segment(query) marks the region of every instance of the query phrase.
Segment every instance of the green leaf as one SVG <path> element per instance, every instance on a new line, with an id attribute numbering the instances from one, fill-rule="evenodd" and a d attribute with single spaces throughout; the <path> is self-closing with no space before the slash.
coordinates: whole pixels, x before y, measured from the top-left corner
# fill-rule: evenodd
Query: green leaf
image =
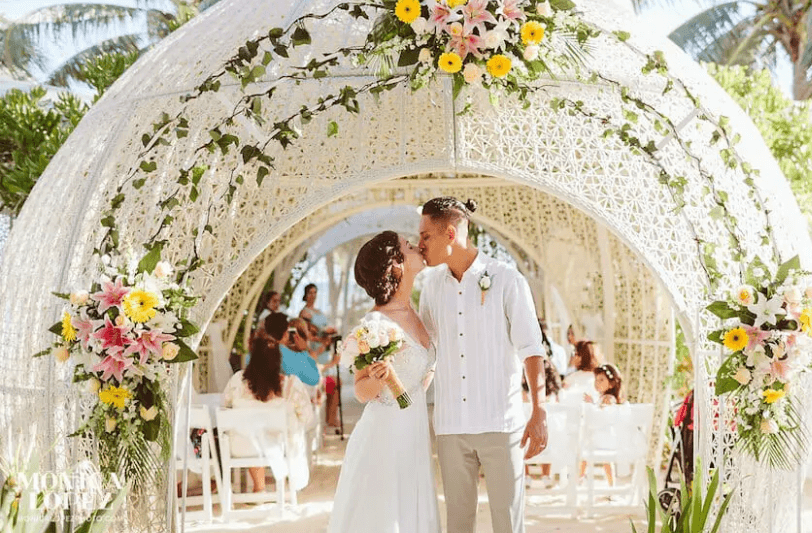
<path id="1" fill-rule="evenodd" d="M 419 58 L 419 49 L 406 49 L 401 52 L 398 60 L 397 67 L 404 67 L 413 65 L 417 63 Z"/>
<path id="2" fill-rule="evenodd" d="M 566 11 L 571 10 L 575 8 L 575 3 L 570 0 L 549 0 L 550 5 L 554 10 L 561 11 Z"/>
<path id="3" fill-rule="evenodd" d="M 161 253 L 163 246 L 163 241 L 159 241 L 150 246 L 145 245 L 145 247 L 148 251 L 146 255 L 141 259 L 136 270 L 142 273 L 148 273 L 152 272 L 157 264 L 161 259 Z"/>
<path id="4" fill-rule="evenodd" d="M 142 161 L 139 167 L 142 171 L 147 172 L 147 173 L 152 172 L 157 169 L 157 163 L 154 161 L 146 162 L 148 161 Z"/>
<path id="5" fill-rule="evenodd" d="M 631 36 L 629 32 L 617 30 L 613 32 L 613 33 L 618 40 L 622 42 L 626 42 L 630 37 Z"/>
<path id="6" fill-rule="evenodd" d="M 49 348 L 44 350 L 43 350 L 36 353 L 31 357 L 35 358 L 38 358 L 50 354 L 52 350 L 53 349 Z"/>
<path id="7" fill-rule="evenodd" d="M 777 271 L 776 276 L 775 283 L 780 286 L 786 279 L 791 270 L 801 270 L 800 260 L 798 255 L 797 255 L 780 265 Z"/>
<path id="8" fill-rule="evenodd" d="M 270 172 L 268 168 L 269 167 L 261 166 L 257 168 L 257 175 L 256 182 L 259 187 L 262 183 L 264 179 L 269 173 Z"/>
<path id="9" fill-rule="evenodd" d="M 462 89 L 465 83 L 463 76 L 458 73 L 453 75 L 453 99 L 456 100 Z"/>
<path id="10" fill-rule="evenodd" d="M 274 40 L 281 38 L 284 34 L 284 30 L 282 28 L 276 27 L 271 29 L 268 33 L 269 39 Z"/>
<path id="11" fill-rule="evenodd" d="M 311 37 L 309 33 L 303 25 L 299 25 L 296 29 L 291 36 L 291 41 L 294 47 L 311 43 Z"/>
<path id="12" fill-rule="evenodd" d="M 707 306 L 706 309 L 721 319 L 726 320 L 724 319 L 736 318 L 740 316 L 738 310 L 732 308 L 724 301 L 715 301 Z"/>
<path id="13" fill-rule="evenodd" d="M 197 354 L 183 341 L 177 338 L 174 342 L 181 348 L 177 356 L 173 359 L 165 362 L 169 363 L 179 363 L 192 361 L 198 359 Z"/>
<path id="14" fill-rule="evenodd" d="M 65 300 L 69 300 L 70 298 L 70 294 L 68 293 L 52 292 L 51 294 L 57 297 L 58 298 Z"/>
<path id="15" fill-rule="evenodd" d="M 331 120 L 328 124 L 327 129 L 327 133 L 328 137 L 332 137 L 337 135 L 339 131 L 339 128 L 337 123 L 333 120 Z"/>
<path id="16" fill-rule="evenodd" d="M 756 256 L 747 268 L 745 274 L 745 282 L 754 287 L 758 287 L 762 284 L 760 282 L 763 278 L 763 276 L 768 276 L 770 271 L 760 258 L 761 257 Z M 764 272 L 762 276 L 756 276 L 755 271 L 759 269 Z"/>
<path id="17" fill-rule="evenodd" d="M 177 337 L 187 337 L 199 332 L 199 327 L 192 322 L 186 319 L 180 318 L 181 328 L 174 333 Z"/>
<path id="18" fill-rule="evenodd" d="M 715 330 L 707 335 L 708 340 L 719 344 L 723 344 L 723 337 L 727 330 L 723 329 L 718 329 L 720 330 Z"/>
<path id="19" fill-rule="evenodd" d="M 734 379 L 732 377 L 738 369 L 738 364 L 735 357 L 729 356 L 722 364 L 719 369 L 716 376 L 715 394 L 718 396 L 726 393 L 734 391 L 742 385 Z"/>
<path id="20" fill-rule="evenodd" d="M 48 331 L 53 333 L 56 335 L 61 337 L 62 333 L 62 322 L 60 321 L 48 328 Z"/>

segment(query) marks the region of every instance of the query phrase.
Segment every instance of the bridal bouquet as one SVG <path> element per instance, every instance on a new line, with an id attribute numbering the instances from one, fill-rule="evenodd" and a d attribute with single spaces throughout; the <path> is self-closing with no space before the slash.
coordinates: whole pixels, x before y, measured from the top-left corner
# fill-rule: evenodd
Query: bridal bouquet
<path id="1" fill-rule="evenodd" d="M 360 325 L 356 326 L 347 337 L 342 346 L 341 353 L 341 364 L 346 365 L 351 371 L 360 370 L 373 363 L 386 360 L 391 357 L 402 347 L 404 338 L 403 330 L 397 325 L 387 320 L 382 320 L 379 313 L 375 313 L 368 319 L 362 320 Z M 412 401 L 401 382 L 395 373 L 391 372 L 389 377 L 385 382 L 401 409 L 408 407 Z"/>
<path id="2" fill-rule="evenodd" d="M 713 302 L 708 309 L 723 320 L 731 320 L 730 326 L 713 332 L 708 338 L 731 351 L 719 369 L 716 378 L 716 394 L 728 394 L 736 415 L 736 429 L 744 449 L 758 460 L 767 460 L 770 466 L 792 468 L 805 454 L 808 436 L 799 416 L 795 395 L 800 391 L 799 378 L 812 368 L 812 283 L 800 270 L 799 261 L 796 257 L 779 267 L 775 276 L 757 258 L 746 271 L 746 284 L 738 288 L 725 299 Z"/>
<path id="3" fill-rule="evenodd" d="M 183 317 L 197 299 L 172 279 L 172 267 L 154 254 L 148 254 L 136 265 L 134 260 L 128 268 L 118 269 L 108 266 L 89 290 L 81 290 L 68 294 L 55 294 L 67 301 L 61 320 L 49 329 L 60 338 L 50 349 L 40 352 L 38 357 L 50 353 L 61 363 L 72 364 L 73 383 L 82 385 L 94 402 L 89 414 L 73 436 L 92 435 L 99 443 L 102 470 L 106 473 L 122 473 L 133 480 L 136 487 L 147 480 L 160 467 L 149 462 L 148 443 L 157 443 L 161 449 L 161 459 L 167 459 L 171 448 L 172 425 L 168 415 L 169 406 L 164 383 L 169 375 L 169 364 L 197 359 L 196 353 L 182 340 L 198 332 L 198 328 Z"/>

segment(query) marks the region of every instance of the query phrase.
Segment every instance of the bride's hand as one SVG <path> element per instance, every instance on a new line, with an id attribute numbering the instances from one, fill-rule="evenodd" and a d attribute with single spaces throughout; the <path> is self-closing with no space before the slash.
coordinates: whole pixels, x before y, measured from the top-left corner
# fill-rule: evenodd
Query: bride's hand
<path id="1" fill-rule="evenodd" d="M 391 365 L 387 362 L 377 362 L 370 365 L 369 370 L 369 375 L 375 379 L 382 381 L 386 380 L 389 376 L 391 371 Z"/>

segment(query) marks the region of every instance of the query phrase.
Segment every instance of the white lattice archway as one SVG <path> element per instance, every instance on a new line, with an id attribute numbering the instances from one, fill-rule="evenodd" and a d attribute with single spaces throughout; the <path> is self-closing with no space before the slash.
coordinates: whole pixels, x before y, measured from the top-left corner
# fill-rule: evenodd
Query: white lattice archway
<path id="1" fill-rule="evenodd" d="M 628 248 L 663 290 L 694 342 L 697 365 L 698 404 L 703 425 L 699 454 L 717 459 L 731 481 L 750 475 L 730 511 L 725 531 L 793 531 L 796 499 L 781 497 L 800 488 L 795 474 L 772 474 L 734 458 L 724 465 L 719 459 L 731 440 L 725 424 L 711 425 L 714 409 L 708 394 L 709 377 L 718 361 L 719 351 L 702 340 L 710 326 L 701 313 L 706 283 L 696 239 L 716 243 L 725 232 L 720 222 L 707 215 L 714 206 L 698 173 L 678 144 L 656 133 L 653 125 L 638 126 L 659 139 L 660 162 L 685 178 L 689 206 L 680 211 L 661 186 L 658 170 L 611 139 L 606 139 L 590 120 L 552 110 L 548 101 L 558 95 L 586 101 L 603 114 L 616 117 L 621 111 L 619 95 L 611 86 L 561 81 L 535 96 L 527 109 L 509 98 L 492 108 L 485 93 L 470 92 L 471 112 L 460 115 L 461 102 L 453 100 L 450 80 L 443 79 L 417 93 L 399 88 L 374 98 L 360 98 L 361 113 L 350 116 L 333 111 L 313 120 L 293 147 L 273 152 L 277 168 L 261 187 L 249 182 L 237 190 L 231 203 L 224 201 L 234 173 L 256 171 L 236 154 L 212 155 L 197 203 L 178 208 L 173 225 L 164 233 L 169 259 L 188 258 L 195 249 L 206 262 L 192 280 L 202 299 L 194 314 L 205 326 L 239 276 L 270 246 L 284 248 L 312 225 L 355 205 L 358 194 L 405 195 L 403 189 L 380 186 L 390 180 L 433 173 L 450 176 L 448 190 L 466 190 L 464 176 L 485 177 L 520 185 L 518 195 L 544 194 L 573 208 L 612 236 L 603 244 Z M 178 99 L 217 68 L 248 37 L 308 12 L 325 12 L 334 2 L 301 0 L 291 7 L 287 1 L 234 0 L 223 2 L 176 33 L 131 68 L 84 119 L 43 176 L 13 229 L 0 268 L 0 315 L 3 321 L 0 351 L 0 426 L 21 426 L 38 419 L 43 444 L 63 437 L 74 428 L 77 402 L 61 368 L 29 357 L 47 342 L 46 328 L 58 317 L 59 306 L 49 292 L 86 285 L 94 270 L 93 250 L 100 238 L 99 217 L 131 167 L 137 165 L 144 131 L 163 111 L 172 114 L 185 105 Z M 629 43 L 647 53 L 662 47 L 670 66 L 702 100 L 704 113 L 729 116 L 732 128 L 743 136 L 741 155 L 762 173 L 756 185 L 765 198 L 765 210 L 757 211 L 741 186 L 740 170 L 727 168 L 715 149 L 706 145 L 693 101 L 640 74 L 644 60 L 630 46 L 600 38 L 591 62 L 599 72 L 633 87 L 679 124 L 685 138 L 693 142 L 703 166 L 715 174 L 717 187 L 729 194 L 731 213 L 741 221 L 746 247 L 754 253 L 773 245 L 786 258 L 799 252 L 805 265 L 812 265 L 812 251 L 803 221 L 784 179 L 750 121 L 701 69 L 668 44 L 635 34 Z M 129 190 L 118 221 L 122 242 L 136 247 L 154 234 L 160 222 L 156 202 L 174 186 L 171 170 L 183 166 L 215 120 L 229 113 L 242 92 L 236 84 L 188 103 L 191 126 L 188 135 L 156 150 L 160 171 L 138 190 Z M 277 112 L 285 114 L 348 79 L 371 79 L 372 75 L 349 66 L 334 77 L 279 85 L 285 96 Z M 362 42 L 369 26 L 339 16 L 312 23 L 315 54 L 340 43 Z M 607 32 L 628 28 L 628 14 L 601 0 L 579 1 L 587 19 Z M 540 217 L 519 200 L 518 208 L 489 218 L 500 219 L 506 236 L 537 225 Z M 160 511 L 132 524 L 132 530 L 159 531 L 168 526 Z M 259 126 L 237 120 L 232 126 L 242 137 L 260 139 L 268 133 Z M 627 270 L 625 293 L 632 299 L 644 290 Z M 342 134 L 330 138 L 326 132 L 329 119 L 339 121 Z M 54 461 L 70 461 L 88 451 L 81 449 Z M 632 323 L 627 339 L 639 338 Z M 629 268 L 628 263 L 614 265 L 617 273 Z M 285 73 L 270 69 L 269 80 Z M 607 259 L 625 254 L 603 254 Z"/>

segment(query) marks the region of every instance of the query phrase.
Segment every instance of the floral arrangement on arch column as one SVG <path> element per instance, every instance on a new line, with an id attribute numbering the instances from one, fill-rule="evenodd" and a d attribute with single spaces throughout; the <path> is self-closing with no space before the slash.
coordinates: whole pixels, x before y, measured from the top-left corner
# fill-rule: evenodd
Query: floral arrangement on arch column
<path id="1" fill-rule="evenodd" d="M 160 260 L 160 248 L 156 247 L 138 262 L 132 261 L 126 269 L 110 266 L 110 257 L 101 258 L 105 265 L 101 274 L 89 290 L 80 290 L 67 294 L 55 294 L 67 301 L 61 320 L 48 329 L 59 337 L 52 347 L 35 356 L 52 354 L 58 362 L 72 367 L 72 382 L 94 401 L 89 414 L 72 436 L 91 436 L 99 443 L 99 459 L 102 472 L 123 474 L 137 492 L 163 470 L 160 463 L 168 459 L 171 450 L 172 422 L 169 416 L 171 406 L 167 397 L 169 364 L 195 360 L 197 356 L 184 340 L 198 332 L 198 327 L 184 317 L 197 300 L 185 287 L 176 282 L 171 265 Z M 150 443 L 158 444 L 157 454 L 152 452 Z"/>
<path id="2" fill-rule="evenodd" d="M 798 256 L 780 265 L 774 274 L 757 257 L 745 271 L 745 284 L 732 291 L 726 299 L 713 302 L 707 309 L 722 319 L 731 321 L 729 326 L 710 333 L 709 339 L 722 345 L 730 352 L 718 370 L 715 387 L 717 395 L 727 395 L 735 414 L 735 425 L 741 447 L 758 461 L 765 461 L 774 468 L 794 468 L 803 460 L 808 444 L 808 432 L 801 422 L 797 397 L 800 377 L 812 368 L 812 280 L 800 268 Z"/>

